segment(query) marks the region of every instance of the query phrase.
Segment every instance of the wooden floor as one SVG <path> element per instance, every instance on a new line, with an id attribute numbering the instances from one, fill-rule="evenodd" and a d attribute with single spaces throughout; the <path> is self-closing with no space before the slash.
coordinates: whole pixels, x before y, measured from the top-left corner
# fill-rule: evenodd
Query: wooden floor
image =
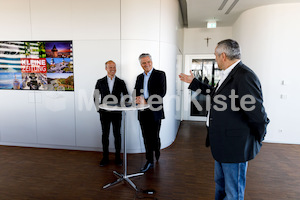
<path id="1" fill-rule="evenodd" d="M 131 179 L 141 190 L 152 189 L 157 192 L 153 195 L 137 193 L 128 185 L 123 183 L 107 189 L 101 189 L 106 184 L 117 180 L 111 171 L 115 170 L 122 173 L 122 167 L 115 166 L 113 162 L 108 167 L 98 167 L 101 155 L 99 152 L 75 151 L 0 146 L 0 200 L 7 200 L 116 200 L 148 199 L 171 200 L 209 200 L 214 199 L 214 187 L 213 174 L 214 162 L 209 149 L 204 147 L 206 131 L 203 123 L 197 122 L 182 122 L 176 141 L 168 148 L 162 150 L 160 161 L 156 163 L 154 168 L 142 176 Z M 249 162 L 245 200 L 273 200 L 300 199 L 300 145 L 269 144 L 264 142 L 261 152 L 254 160 Z M 142 167 L 145 162 L 144 154 L 128 154 L 128 173 L 135 173 Z"/>

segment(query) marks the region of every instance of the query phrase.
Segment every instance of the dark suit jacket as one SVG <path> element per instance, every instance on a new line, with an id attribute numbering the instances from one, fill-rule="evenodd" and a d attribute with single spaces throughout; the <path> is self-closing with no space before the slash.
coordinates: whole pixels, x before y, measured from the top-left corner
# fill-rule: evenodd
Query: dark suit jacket
<path id="1" fill-rule="evenodd" d="M 166 77 L 165 72 L 159 70 L 153 69 L 148 82 L 148 87 L 149 97 L 152 95 L 158 95 L 162 98 L 165 96 L 166 92 Z M 154 121 L 160 120 L 165 118 L 163 107 L 163 103 L 160 104 L 153 104 L 152 106 L 155 108 L 162 106 L 162 109 L 161 109 L 157 111 L 152 111 Z M 141 90 L 143 87 L 144 81 L 144 77 L 143 73 L 139 75 L 138 75 L 135 86 L 136 93 L 136 97 L 142 95 Z M 143 111 L 139 111 L 138 114 L 138 119 L 141 120 L 141 115 Z"/>
<path id="2" fill-rule="evenodd" d="M 99 102 L 100 104 L 103 103 L 103 99 L 108 95 L 113 95 L 117 98 L 118 102 L 119 104 L 121 99 L 121 94 L 125 95 L 129 94 L 128 93 L 125 82 L 121 79 L 116 76 L 115 75 L 115 80 L 113 88 L 112 93 L 110 93 L 107 81 L 107 76 L 106 76 L 101 79 L 98 80 L 95 87 L 95 90 L 98 90 L 100 95 L 101 95 L 101 101 Z M 112 99 L 108 97 L 108 101 L 112 101 Z M 100 109 L 99 112 L 104 111 Z M 95 98 L 97 98 L 96 96 Z"/>
<path id="3" fill-rule="evenodd" d="M 193 90 L 201 89 L 202 93 L 206 94 L 206 89 L 210 89 L 211 100 L 211 107 L 209 117 L 209 126 L 208 130 L 209 134 L 209 139 L 213 156 L 216 161 L 224 163 L 234 163 L 245 162 L 254 158 L 259 152 L 266 133 L 266 128 L 269 121 L 263 105 L 263 99 L 261 87 L 258 77 L 256 76 L 254 72 L 241 62 L 229 73 L 229 74 L 217 91 L 210 86 L 194 79 L 190 85 L 189 88 Z M 246 111 L 241 108 L 241 98 L 246 95 L 252 95 L 255 99 L 255 103 L 245 107 L 249 108 L 254 105 L 256 107 L 251 111 Z M 232 101 L 229 97 L 234 89 L 235 95 L 239 96 Z M 223 111 L 218 111 L 215 106 L 222 108 L 226 103 L 227 109 Z M 239 108 L 239 111 L 233 111 L 232 108 Z M 222 99 L 219 95 L 223 95 Z M 233 103 L 234 107 L 230 105 Z"/>

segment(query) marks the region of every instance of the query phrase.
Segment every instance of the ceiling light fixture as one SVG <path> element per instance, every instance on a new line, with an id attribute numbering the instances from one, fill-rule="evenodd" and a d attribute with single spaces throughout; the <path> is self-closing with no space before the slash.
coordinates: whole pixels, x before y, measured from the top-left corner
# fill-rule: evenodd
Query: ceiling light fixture
<path id="1" fill-rule="evenodd" d="M 225 13 L 225 14 L 229 14 L 231 11 L 235 6 L 238 2 L 240 0 L 235 0 L 228 9 Z"/>
<path id="2" fill-rule="evenodd" d="M 229 0 L 223 0 L 223 1 L 218 10 L 222 10 L 228 1 Z"/>

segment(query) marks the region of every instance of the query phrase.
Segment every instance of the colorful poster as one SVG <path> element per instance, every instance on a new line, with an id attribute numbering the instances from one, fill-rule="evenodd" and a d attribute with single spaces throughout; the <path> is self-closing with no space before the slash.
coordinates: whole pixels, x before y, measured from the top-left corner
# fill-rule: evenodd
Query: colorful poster
<path id="1" fill-rule="evenodd" d="M 72 50 L 73 52 L 72 41 L 27 41 L 25 42 L 9 41 L 4 42 L 0 42 L 0 89 L 27 90 L 36 90 L 59 91 L 74 91 L 73 60 Z"/>

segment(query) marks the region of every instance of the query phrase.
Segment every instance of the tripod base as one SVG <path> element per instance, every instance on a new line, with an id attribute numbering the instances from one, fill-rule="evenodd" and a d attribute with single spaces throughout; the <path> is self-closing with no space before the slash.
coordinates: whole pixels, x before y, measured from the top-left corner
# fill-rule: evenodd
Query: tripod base
<path id="1" fill-rule="evenodd" d="M 103 189 L 105 189 L 109 187 L 113 186 L 123 181 L 127 182 L 127 184 L 128 182 L 130 186 L 137 191 L 137 187 L 136 186 L 129 178 L 135 177 L 138 176 L 145 174 L 143 173 L 139 173 L 128 175 L 124 175 L 119 173 L 115 171 L 113 171 L 114 174 L 118 177 L 119 177 L 115 182 L 107 184 L 108 185 L 103 186 Z"/>

